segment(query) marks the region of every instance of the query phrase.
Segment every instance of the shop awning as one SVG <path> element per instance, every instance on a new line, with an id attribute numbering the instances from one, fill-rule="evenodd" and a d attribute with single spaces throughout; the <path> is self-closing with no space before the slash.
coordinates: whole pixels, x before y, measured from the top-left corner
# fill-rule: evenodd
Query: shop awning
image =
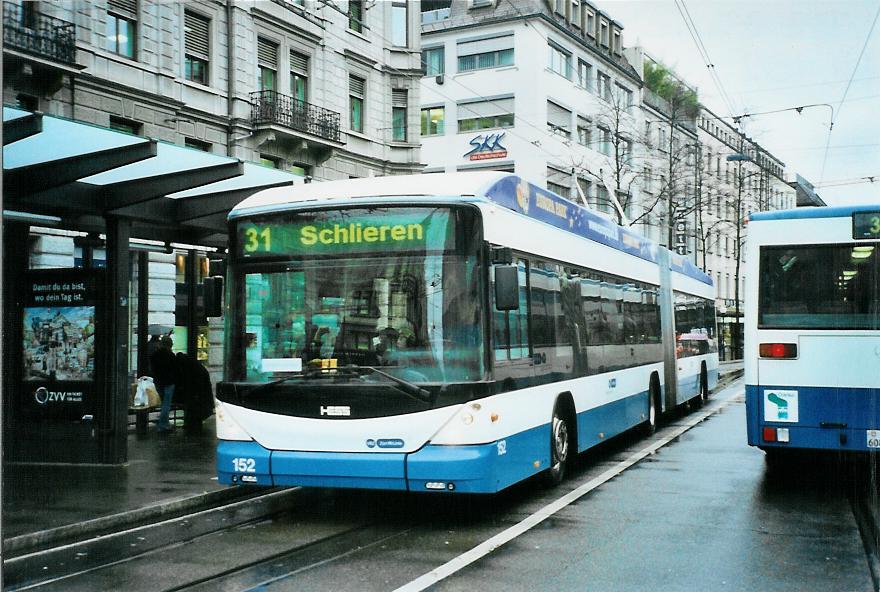
<path id="1" fill-rule="evenodd" d="M 225 216 L 231 207 L 260 189 L 289 185 L 302 181 L 302 177 L 287 172 L 71 120 L 3 107 L 3 173 L 4 209 L 42 216 L 54 216 L 61 219 L 59 226 L 70 230 L 101 231 L 108 216 L 131 220 L 131 237 L 212 246 L 225 246 Z"/>

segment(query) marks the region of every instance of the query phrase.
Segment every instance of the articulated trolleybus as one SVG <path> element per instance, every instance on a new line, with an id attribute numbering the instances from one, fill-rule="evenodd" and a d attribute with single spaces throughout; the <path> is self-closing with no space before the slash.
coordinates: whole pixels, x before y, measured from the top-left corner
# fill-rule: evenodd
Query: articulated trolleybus
<path id="1" fill-rule="evenodd" d="M 712 280 L 691 264 L 603 217 L 510 174 L 483 172 L 390 177 L 318 183 L 261 191 L 230 212 L 230 267 L 228 272 L 226 374 L 217 391 L 218 472 L 221 483 L 493 493 L 541 472 L 551 484 L 561 480 L 572 455 L 640 424 L 652 430 L 660 413 L 688 400 L 705 398 L 718 379 Z"/>
<path id="2" fill-rule="evenodd" d="M 746 277 L 758 279 L 747 283 L 745 307 L 745 377 L 749 444 L 764 449 L 770 462 L 784 457 L 788 449 L 816 449 L 842 451 L 868 451 L 880 448 L 880 205 L 872 206 L 808 208 L 751 215 L 748 227 Z"/>

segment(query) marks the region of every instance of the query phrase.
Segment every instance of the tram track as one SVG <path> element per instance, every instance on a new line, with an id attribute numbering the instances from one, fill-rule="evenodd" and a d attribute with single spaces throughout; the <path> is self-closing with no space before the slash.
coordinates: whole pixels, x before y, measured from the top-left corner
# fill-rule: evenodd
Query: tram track
<path id="1" fill-rule="evenodd" d="M 154 551 L 185 543 L 203 536 L 256 522 L 288 509 L 293 500 L 305 494 L 300 488 L 282 490 L 274 490 L 178 514 L 169 518 L 160 515 L 154 520 L 140 521 L 135 525 L 109 532 L 98 532 L 87 537 L 52 545 L 42 545 L 34 550 L 20 551 L 3 561 L 4 585 L 11 590 L 28 590 L 117 564 L 138 559 Z"/>

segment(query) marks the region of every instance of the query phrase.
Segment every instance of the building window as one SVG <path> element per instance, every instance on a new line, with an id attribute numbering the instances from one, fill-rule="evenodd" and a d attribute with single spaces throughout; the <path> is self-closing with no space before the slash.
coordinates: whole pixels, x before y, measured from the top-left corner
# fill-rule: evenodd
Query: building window
<path id="1" fill-rule="evenodd" d="M 403 89 L 392 89 L 392 140 L 398 142 L 405 142 L 407 139 L 407 102 L 408 104 L 407 90 Z"/>
<path id="2" fill-rule="evenodd" d="M 267 167 L 278 169 L 283 169 L 283 163 L 282 159 L 272 155 L 264 154 L 260 154 L 260 164 Z"/>
<path id="3" fill-rule="evenodd" d="M 577 139 L 578 143 L 584 146 L 589 146 L 591 142 L 591 122 L 584 117 L 578 116 L 577 121 Z"/>
<path id="4" fill-rule="evenodd" d="M 571 138 L 571 111 L 562 107 L 551 101 L 547 101 L 547 121 L 548 129 L 553 133 L 566 138 Z"/>
<path id="5" fill-rule="evenodd" d="M 110 115 L 109 124 L 110 129 L 136 135 L 142 135 L 143 124 L 136 121 Z"/>
<path id="6" fill-rule="evenodd" d="M 428 136 L 443 135 L 445 130 L 445 107 L 432 107 L 430 108 L 425 108 L 421 110 L 421 136 Z"/>
<path id="7" fill-rule="evenodd" d="M 188 80 L 206 85 L 208 84 L 208 70 L 210 54 L 209 36 L 210 20 L 197 14 L 185 10 L 184 17 L 185 67 L 184 78 Z"/>
<path id="8" fill-rule="evenodd" d="M 612 51 L 617 54 L 621 54 L 621 32 L 617 30 L 614 30 L 612 40 Z"/>
<path id="9" fill-rule="evenodd" d="M 258 86 L 261 91 L 273 91 L 277 90 L 277 61 L 278 45 L 271 41 L 262 38 L 258 38 L 257 54 L 258 68 Z"/>
<path id="10" fill-rule="evenodd" d="M 593 87 L 592 78 L 593 74 L 591 65 L 582 59 L 578 59 L 578 80 L 577 84 L 582 88 L 592 91 Z"/>
<path id="11" fill-rule="evenodd" d="M 391 10 L 391 41 L 394 46 L 403 47 L 408 47 L 408 29 L 407 6 L 408 3 L 404 0 L 393 0 Z"/>
<path id="12" fill-rule="evenodd" d="M 513 97 L 491 100 L 489 101 L 481 101 L 462 104 L 458 104 L 458 126 L 459 132 L 465 132 L 484 129 L 514 127 L 514 101 Z"/>
<path id="13" fill-rule="evenodd" d="M 580 190 L 582 196 L 585 203 L 589 203 L 592 193 L 592 182 L 589 180 L 582 177 L 577 177 L 577 184 Z"/>
<path id="14" fill-rule="evenodd" d="M 498 37 L 457 43 L 458 59 L 458 72 L 464 72 L 510 65 L 514 63 L 513 35 L 505 35 Z"/>
<path id="15" fill-rule="evenodd" d="M 290 93 L 293 98 L 301 102 L 308 102 L 308 79 L 309 57 L 296 51 L 290 51 Z"/>
<path id="16" fill-rule="evenodd" d="M 598 184 L 597 184 L 596 188 L 595 205 L 597 210 L 604 213 L 609 214 L 613 213 L 613 208 L 609 194 L 606 188 Z"/>
<path id="17" fill-rule="evenodd" d="M 643 166 L 643 172 L 644 182 L 643 184 L 645 191 L 649 193 L 653 191 L 653 169 L 649 166 Z"/>
<path id="18" fill-rule="evenodd" d="M 134 59 L 136 50 L 136 46 L 137 0 L 108 0 L 108 7 L 105 36 L 105 46 L 107 50 L 122 56 Z"/>
<path id="19" fill-rule="evenodd" d="M 362 0 L 349 0 L 349 29 L 356 32 L 361 33 L 363 32 L 363 23 L 364 19 L 363 2 Z"/>
<path id="20" fill-rule="evenodd" d="M 591 37 L 595 38 L 595 19 L 596 21 L 595 13 L 592 9 L 586 8 L 584 10 L 584 21 L 583 30 Z"/>
<path id="21" fill-rule="evenodd" d="M 606 20 L 602 19 L 600 22 L 600 35 L 599 40 L 601 45 L 607 47 L 609 46 L 609 24 Z"/>
<path id="22" fill-rule="evenodd" d="M 627 88 L 618 84 L 617 86 L 616 84 L 618 96 L 618 103 L 620 107 L 631 107 L 633 104 L 633 92 Z"/>
<path id="23" fill-rule="evenodd" d="M 603 154 L 607 156 L 611 156 L 613 149 L 611 140 L 612 136 L 610 130 L 600 128 L 600 136 L 601 134 L 600 142 L 599 151 Z"/>
<path id="24" fill-rule="evenodd" d="M 303 177 L 310 177 L 312 172 L 312 167 L 307 164 L 294 162 L 288 169 L 289 172 L 299 175 Z"/>
<path id="25" fill-rule="evenodd" d="M 349 79 L 350 122 L 350 129 L 359 132 L 363 132 L 364 126 L 363 115 L 364 117 L 365 87 L 366 80 L 350 74 Z"/>
<path id="26" fill-rule="evenodd" d="M 212 143 L 193 138 L 185 138 L 184 145 L 188 148 L 199 150 L 205 152 L 211 152 Z"/>
<path id="27" fill-rule="evenodd" d="M 609 76 L 601 72 L 597 72 L 598 93 L 600 97 L 601 97 L 607 101 L 611 101 L 612 97 L 611 88 L 611 81 Z"/>
<path id="28" fill-rule="evenodd" d="M 567 79 L 571 79 L 572 61 L 572 55 L 553 43 L 549 41 L 549 62 L 548 66 L 551 71 L 561 75 Z"/>
<path id="29" fill-rule="evenodd" d="M 444 47 L 437 47 L 422 50 L 422 66 L 425 76 L 435 76 L 445 74 L 445 54 Z"/>

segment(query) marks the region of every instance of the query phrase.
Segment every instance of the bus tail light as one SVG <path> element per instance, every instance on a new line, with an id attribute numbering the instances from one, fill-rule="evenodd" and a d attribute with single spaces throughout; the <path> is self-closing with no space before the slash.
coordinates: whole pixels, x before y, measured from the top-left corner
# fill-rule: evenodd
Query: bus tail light
<path id="1" fill-rule="evenodd" d="M 773 442 L 786 443 L 790 442 L 790 432 L 788 428 L 763 427 L 763 440 L 766 442 Z"/>
<path id="2" fill-rule="evenodd" d="M 785 359 L 793 359 L 797 357 L 797 344 L 793 343 L 761 343 L 759 346 L 759 356 L 762 358 Z"/>

